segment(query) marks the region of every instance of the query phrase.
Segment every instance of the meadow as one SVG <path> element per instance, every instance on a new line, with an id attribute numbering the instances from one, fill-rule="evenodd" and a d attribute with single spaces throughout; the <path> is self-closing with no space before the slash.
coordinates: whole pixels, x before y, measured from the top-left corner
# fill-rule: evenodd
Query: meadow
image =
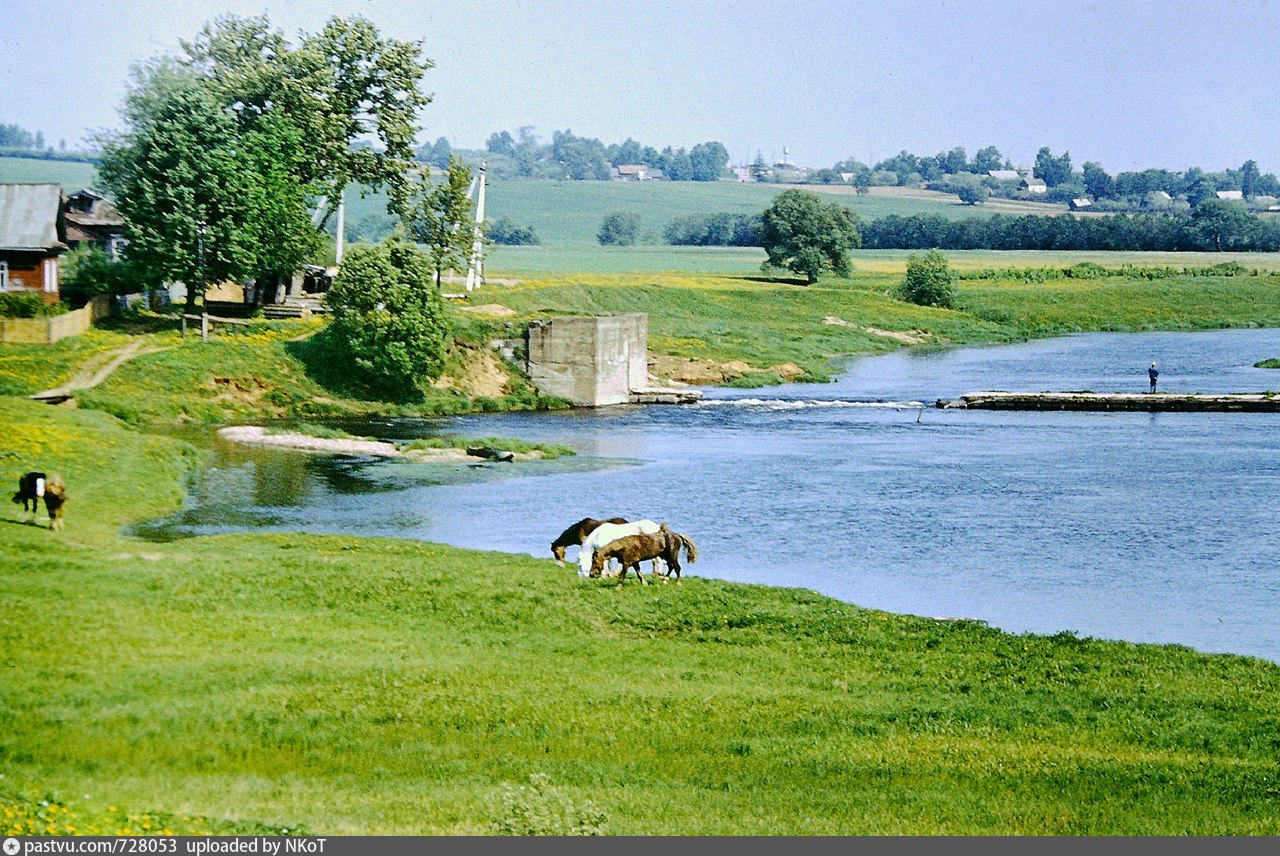
<path id="1" fill-rule="evenodd" d="M 867 610 L 808 592 L 688 577 L 681 586 L 587 581 L 545 559 L 468 551 L 413 541 L 285 534 L 226 535 L 159 544 L 130 539 L 120 527 L 178 506 L 197 451 L 178 441 L 141 433 L 100 412 L 57 408 L 0 398 L 1 448 L 15 466 L 36 463 L 67 475 L 73 491 L 63 534 L 21 524 L 12 510 L 0 524 L 0 772 L 0 832 L 308 831 L 317 834 L 375 833 L 599 832 L 609 834 L 1280 834 L 1280 789 L 1276 763 L 1280 666 L 1244 657 L 1198 654 L 1185 648 L 1003 633 L 972 621 L 943 621 Z"/>

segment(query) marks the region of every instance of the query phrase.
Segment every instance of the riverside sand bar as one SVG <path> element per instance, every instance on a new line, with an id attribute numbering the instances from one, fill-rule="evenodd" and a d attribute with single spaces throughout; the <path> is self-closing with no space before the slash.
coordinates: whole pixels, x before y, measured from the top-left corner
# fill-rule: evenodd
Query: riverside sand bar
<path id="1" fill-rule="evenodd" d="M 1280 412 L 1280 396 L 1267 393 L 1200 394 L 1057 392 L 1031 393 L 1027 392 L 983 391 L 961 395 L 957 400 L 937 399 L 936 406 L 943 409 L 1083 411 L 1207 412 Z"/>

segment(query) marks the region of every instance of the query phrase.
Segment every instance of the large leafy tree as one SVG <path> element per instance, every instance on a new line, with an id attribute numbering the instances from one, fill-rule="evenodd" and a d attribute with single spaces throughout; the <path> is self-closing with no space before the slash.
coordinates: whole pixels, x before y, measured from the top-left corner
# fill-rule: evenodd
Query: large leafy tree
<path id="1" fill-rule="evenodd" d="M 187 283 L 189 312 L 203 282 L 237 276 L 252 268 L 256 249 L 252 238 L 254 162 L 240 145 L 234 120 L 193 70 L 169 58 L 150 65 L 136 68 L 124 108 L 129 131 L 107 142 L 100 170 L 104 183 L 113 191 L 129 237 L 128 257 L 162 279 Z"/>
<path id="2" fill-rule="evenodd" d="M 1048 147 L 1042 147 L 1037 154 L 1033 174 L 1044 181 L 1049 188 L 1070 181 L 1072 175 L 1072 166 L 1069 152 L 1064 151 L 1061 156 L 1055 157 Z"/>
<path id="3" fill-rule="evenodd" d="M 206 25 L 179 55 L 136 67 L 123 112 L 124 130 L 104 138 L 102 175 L 125 217 L 131 256 L 145 259 L 171 278 L 188 282 L 190 306 L 200 279 L 282 276 L 315 252 L 321 238 L 309 212 L 319 198 L 334 199 L 350 181 L 386 187 L 397 211 L 407 204 L 418 110 L 431 100 L 418 87 L 431 62 L 422 57 L 420 43 L 384 39 L 364 18 L 332 19 L 322 31 L 292 44 L 264 18 L 227 17 Z M 377 146 L 355 144 L 374 140 Z"/>
<path id="4" fill-rule="evenodd" d="M 729 154 L 723 143 L 713 141 L 695 145 L 689 155 L 692 168 L 692 180 L 697 181 L 717 181 L 728 166 Z"/>
<path id="5" fill-rule="evenodd" d="M 423 381 L 438 376 L 443 368 L 448 335 L 447 313 L 438 289 L 433 286 L 433 266 L 430 257 L 402 238 L 394 237 L 379 245 L 353 247 L 326 299 L 333 314 L 331 332 L 340 348 L 344 350 L 356 375 L 368 390 L 389 400 L 411 400 L 419 395 Z"/>
<path id="6" fill-rule="evenodd" d="M 783 267 L 806 277 L 809 284 L 814 283 L 825 269 L 842 276 L 848 276 L 851 270 L 848 250 L 860 245 L 856 215 L 844 206 L 823 201 L 816 193 L 794 189 L 779 193 L 762 217 L 761 242 L 768 256 L 766 266 Z"/>

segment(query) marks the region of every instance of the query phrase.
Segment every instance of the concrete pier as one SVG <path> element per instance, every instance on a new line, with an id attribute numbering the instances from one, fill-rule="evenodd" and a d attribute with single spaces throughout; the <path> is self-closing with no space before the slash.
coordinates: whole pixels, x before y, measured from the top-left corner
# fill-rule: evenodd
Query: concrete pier
<path id="1" fill-rule="evenodd" d="M 982 409 L 993 410 L 1190 412 L 1280 412 L 1280 397 L 1265 393 L 1207 394 L 1056 392 L 1030 393 L 1026 392 L 983 391 L 966 394 L 955 400 L 937 400 L 937 408 Z"/>

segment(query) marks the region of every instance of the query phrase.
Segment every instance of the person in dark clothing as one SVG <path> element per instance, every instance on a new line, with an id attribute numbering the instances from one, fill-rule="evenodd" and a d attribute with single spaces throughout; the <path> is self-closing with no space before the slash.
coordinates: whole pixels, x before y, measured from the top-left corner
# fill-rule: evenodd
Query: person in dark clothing
<path id="1" fill-rule="evenodd" d="M 1156 393 L 1157 381 L 1159 374 L 1156 363 L 1152 362 L 1148 370 L 1148 374 L 1150 382 L 1150 393 Z"/>

